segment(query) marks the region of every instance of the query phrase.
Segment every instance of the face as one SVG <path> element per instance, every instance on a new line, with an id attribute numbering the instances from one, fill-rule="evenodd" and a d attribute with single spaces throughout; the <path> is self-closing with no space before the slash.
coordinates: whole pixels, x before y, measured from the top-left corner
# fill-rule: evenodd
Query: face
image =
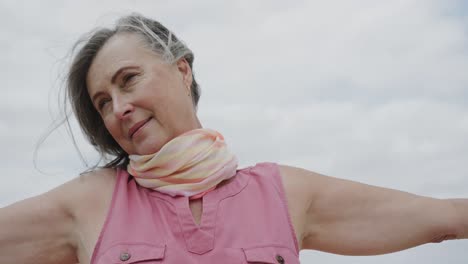
<path id="1" fill-rule="evenodd" d="M 99 113 L 108 131 L 120 146 L 129 154 L 145 155 L 155 153 L 166 143 L 175 137 L 185 132 L 202 127 L 195 112 L 190 93 L 190 86 L 192 82 L 192 75 L 191 70 L 186 60 L 182 59 L 172 64 L 165 62 L 155 53 L 151 51 L 140 36 L 130 33 L 119 33 L 109 39 L 96 56 L 90 67 L 87 78 L 88 92 L 95 108 Z"/>

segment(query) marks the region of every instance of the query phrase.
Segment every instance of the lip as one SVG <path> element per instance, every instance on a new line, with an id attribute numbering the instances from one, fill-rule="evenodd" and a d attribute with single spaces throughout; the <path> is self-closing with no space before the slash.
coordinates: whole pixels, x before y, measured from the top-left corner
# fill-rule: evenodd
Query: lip
<path id="1" fill-rule="evenodd" d="M 128 132 L 128 137 L 131 138 L 133 137 L 135 133 L 147 123 L 147 122 L 152 118 L 150 117 L 146 119 L 139 122 L 138 122 L 131 127 Z"/>

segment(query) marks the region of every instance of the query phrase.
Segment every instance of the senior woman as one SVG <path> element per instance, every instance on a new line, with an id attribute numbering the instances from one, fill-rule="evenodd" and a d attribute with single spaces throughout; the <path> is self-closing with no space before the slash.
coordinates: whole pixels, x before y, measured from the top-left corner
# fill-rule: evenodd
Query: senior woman
<path id="1" fill-rule="evenodd" d="M 114 158 L 103 168 L 94 170 L 46 193 L 0 209 L 0 263 L 44 264 L 87 263 L 99 264 L 120 263 L 299 263 L 299 250 L 312 249 L 347 255 L 368 255 L 390 253 L 426 243 L 468 238 L 468 201 L 464 199 L 435 199 L 334 178 L 290 166 L 264 162 L 245 168 L 238 168 L 236 156 L 230 152 L 221 134 L 214 130 L 203 128 L 195 113 L 200 94 L 192 71 L 194 56 L 188 47 L 160 23 L 138 15 L 131 15 L 120 19 L 114 29 L 98 29 L 87 38 L 73 61 L 68 77 L 68 93 L 75 113 L 86 136 L 102 155 Z"/>

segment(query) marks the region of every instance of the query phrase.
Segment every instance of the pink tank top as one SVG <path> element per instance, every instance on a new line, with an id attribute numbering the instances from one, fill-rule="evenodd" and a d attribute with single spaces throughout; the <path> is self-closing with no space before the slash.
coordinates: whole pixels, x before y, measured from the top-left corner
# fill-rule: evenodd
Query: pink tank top
<path id="1" fill-rule="evenodd" d="M 233 180 L 203 196 L 203 207 L 200 225 L 195 224 L 187 197 L 174 197 L 139 186 L 125 170 L 117 170 L 117 180 L 110 209 L 92 256 L 91 264 L 126 264 L 135 263 L 142 264 L 159 263 L 182 264 L 214 263 L 219 264 L 266 263 L 299 263 L 299 253 L 298 244 L 288 211 L 284 189 L 277 164 L 273 163 L 260 163 L 254 166 L 238 170 Z"/>

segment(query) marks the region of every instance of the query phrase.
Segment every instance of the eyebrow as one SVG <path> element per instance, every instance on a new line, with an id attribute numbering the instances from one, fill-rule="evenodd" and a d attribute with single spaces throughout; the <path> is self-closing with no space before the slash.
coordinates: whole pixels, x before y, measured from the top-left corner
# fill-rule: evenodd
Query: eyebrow
<path id="1" fill-rule="evenodd" d="M 139 67 L 137 66 L 125 66 L 121 68 L 116 71 L 113 75 L 111 79 L 111 84 L 114 84 L 118 76 L 125 70 L 130 69 L 134 69 Z"/>
<path id="2" fill-rule="evenodd" d="M 120 68 L 112 75 L 111 80 L 111 84 L 113 84 L 115 83 L 118 76 L 125 70 L 130 69 L 135 69 L 139 67 L 137 66 L 125 66 Z M 95 104 L 95 102 L 96 98 L 100 96 L 104 92 L 100 91 L 98 92 L 92 96 L 92 103 Z"/>

